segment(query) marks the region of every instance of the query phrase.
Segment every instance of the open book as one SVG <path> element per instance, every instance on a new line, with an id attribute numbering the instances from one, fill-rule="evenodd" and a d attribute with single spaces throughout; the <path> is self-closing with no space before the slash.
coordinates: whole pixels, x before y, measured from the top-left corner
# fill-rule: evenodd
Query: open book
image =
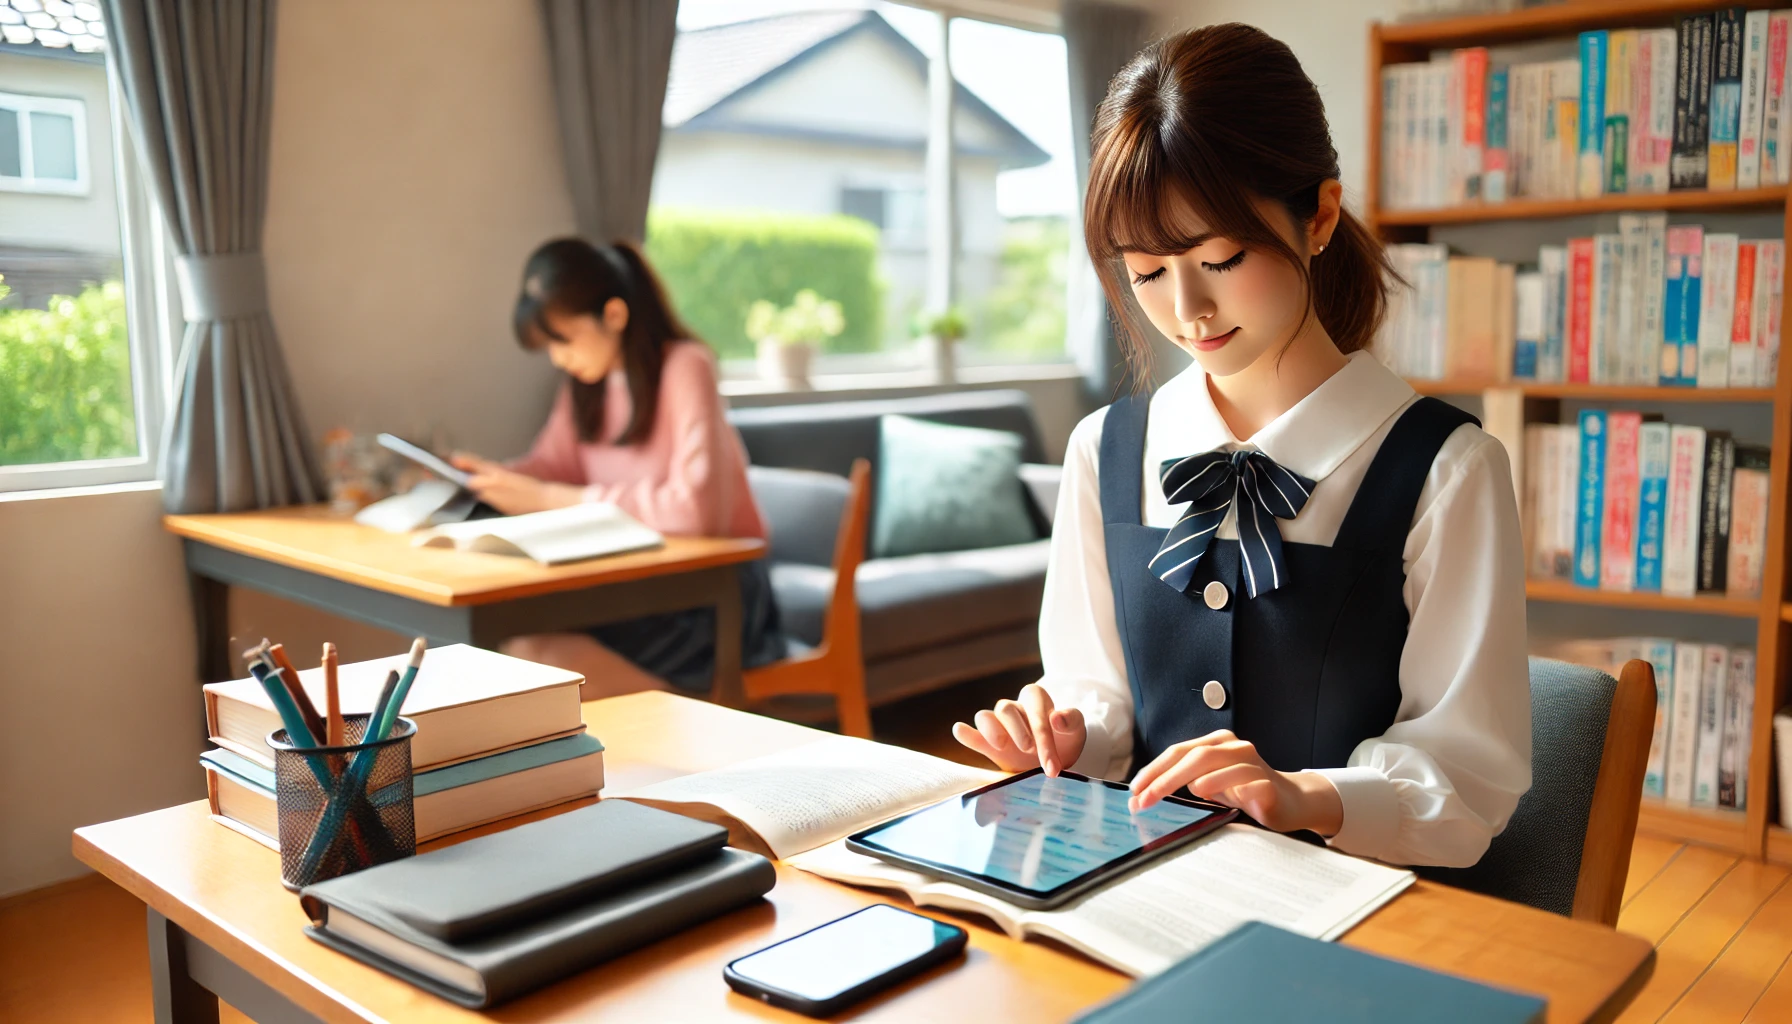
<path id="1" fill-rule="evenodd" d="M 528 557 L 548 565 L 656 547 L 664 543 L 664 538 L 611 503 L 587 502 L 563 508 L 522 515 L 445 524 L 421 531 L 413 537 L 413 544 Z"/>
<path id="2" fill-rule="evenodd" d="M 1414 873 L 1359 859 L 1250 826 L 1230 825 L 1054 911 L 1027 911 L 1001 899 L 844 849 L 845 835 L 999 779 L 1003 776 L 900 748 L 847 737 L 829 737 L 787 751 L 635 789 L 608 793 L 726 825 L 733 845 L 764 852 L 814 874 L 849 884 L 902 891 L 916 904 L 987 917 L 1017 939 L 1035 935 L 1055 940 L 1135 977 L 1157 973 L 1247 920 L 1260 920 L 1318 939 L 1334 939 L 1412 883 Z"/>

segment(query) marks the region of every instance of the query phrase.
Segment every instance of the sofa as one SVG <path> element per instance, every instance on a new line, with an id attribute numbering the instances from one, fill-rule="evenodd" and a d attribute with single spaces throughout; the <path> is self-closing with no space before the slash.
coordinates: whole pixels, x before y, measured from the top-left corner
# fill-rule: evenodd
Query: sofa
<path id="1" fill-rule="evenodd" d="M 820 641 L 825 610 L 833 586 L 832 551 L 847 491 L 846 476 L 854 459 L 867 458 L 873 466 L 872 524 L 867 537 L 875 537 L 881 416 L 897 414 L 935 422 L 1008 431 L 1021 437 L 1022 476 L 1037 537 L 1030 542 L 999 547 L 876 558 L 869 549 L 856 577 L 868 700 L 873 707 L 949 684 L 1039 662 L 1037 623 L 1043 588 L 1058 467 L 1048 467 L 1030 396 L 1019 390 L 991 390 L 888 400 L 855 401 L 738 409 L 729 414 L 749 453 L 751 486 L 770 527 L 769 572 L 787 634 L 811 647 Z"/>

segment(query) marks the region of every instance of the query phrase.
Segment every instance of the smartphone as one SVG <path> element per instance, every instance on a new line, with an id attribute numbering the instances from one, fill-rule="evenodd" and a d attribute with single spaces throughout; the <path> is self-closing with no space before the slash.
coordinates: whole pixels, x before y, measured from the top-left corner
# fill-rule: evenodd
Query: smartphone
<path id="1" fill-rule="evenodd" d="M 724 979 L 736 991 L 769 1004 L 814 1017 L 827 1017 L 881 990 L 962 953 L 968 937 L 964 929 L 886 904 L 877 904 L 825 924 L 730 962 L 724 969 Z"/>
<path id="2" fill-rule="evenodd" d="M 380 433 L 375 440 L 382 446 L 429 469 L 433 472 L 463 488 L 467 487 L 471 478 L 469 474 L 453 466 L 422 447 L 390 433 Z"/>

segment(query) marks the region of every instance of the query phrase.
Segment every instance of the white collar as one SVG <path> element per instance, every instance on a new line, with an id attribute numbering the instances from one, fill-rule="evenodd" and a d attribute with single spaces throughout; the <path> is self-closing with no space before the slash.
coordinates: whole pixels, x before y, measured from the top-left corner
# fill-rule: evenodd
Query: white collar
<path id="1" fill-rule="evenodd" d="M 1248 443 L 1237 439 L 1213 403 L 1205 373 L 1196 362 L 1163 385 L 1151 400 L 1148 430 L 1156 450 L 1194 454 L 1222 448 L 1250 448 L 1262 451 L 1284 467 L 1313 481 L 1323 480 L 1414 397 L 1413 388 L 1367 352 L 1359 351 L 1348 356 L 1347 364 L 1308 395 L 1257 432 Z"/>

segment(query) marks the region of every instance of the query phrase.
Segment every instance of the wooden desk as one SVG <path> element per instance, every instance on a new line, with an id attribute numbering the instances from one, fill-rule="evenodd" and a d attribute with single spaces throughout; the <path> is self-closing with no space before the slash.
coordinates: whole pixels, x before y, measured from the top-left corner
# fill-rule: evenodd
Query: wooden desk
<path id="1" fill-rule="evenodd" d="M 202 801 L 75 831 L 76 856 L 146 901 L 159 1021 L 215 1020 L 214 992 L 262 1021 L 405 1021 L 434 1022 L 582 1020 L 677 1021 L 748 1019 L 804 1020 L 731 993 L 720 976 L 724 962 L 871 903 L 902 898 L 846 887 L 779 865 L 777 885 L 764 903 L 707 923 L 483 1014 L 450 1004 L 306 939 L 298 901 L 280 887 L 275 853 L 209 819 Z M 1607 1018 L 1623 1007 L 1649 974 L 1654 950 L 1638 937 L 1422 881 L 1344 936 L 1347 944 L 1437 969 L 1547 996 L 1552 1023 Z M 1128 979 L 1087 959 L 1038 942 L 1017 942 L 967 917 L 971 938 L 967 959 L 933 971 L 855 1010 L 852 1020 L 1059 1021 L 1127 986 Z M 606 776 L 613 786 L 631 786 L 719 766 L 814 739 L 813 730 L 663 693 L 644 693 L 585 704 L 585 720 L 606 745 Z"/>
<path id="2" fill-rule="evenodd" d="M 752 539 L 671 538 L 659 549 L 552 566 L 514 557 L 412 546 L 408 538 L 360 525 L 319 505 L 245 513 L 164 516 L 165 529 L 183 538 L 199 636 L 199 673 L 204 682 L 237 677 L 228 624 L 228 586 L 246 586 L 404 634 L 426 636 L 434 643 L 466 643 L 489 649 L 516 635 L 572 630 L 659 613 L 711 606 L 717 609 L 716 700 L 740 705 L 741 612 L 737 565 L 764 556 L 765 542 Z"/>

